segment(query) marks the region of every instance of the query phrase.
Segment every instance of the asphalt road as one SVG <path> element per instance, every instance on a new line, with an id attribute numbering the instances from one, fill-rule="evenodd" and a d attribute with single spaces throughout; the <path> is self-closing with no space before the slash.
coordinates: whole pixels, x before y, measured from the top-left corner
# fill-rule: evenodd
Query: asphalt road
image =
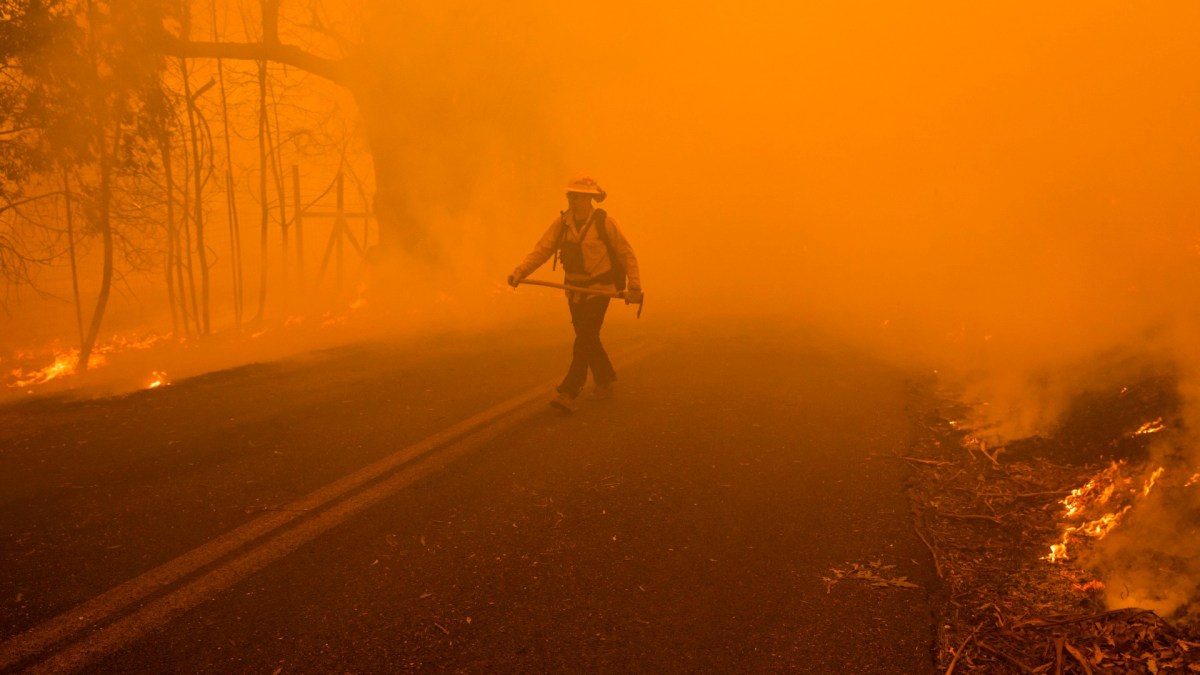
<path id="1" fill-rule="evenodd" d="M 4 670 L 225 673 L 353 672 L 700 672 L 931 673 L 933 566 L 910 521 L 901 455 L 910 441 L 904 374 L 845 348 L 808 337 L 805 332 L 748 324 L 717 330 L 695 325 L 670 333 L 627 321 L 608 330 L 607 345 L 619 358 L 618 396 L 565 417 L 544 405 L 567 357 L 569 326 L 529 329 L 519 335 L 447 336 L 421 342 L 363 344 L 213 374 L 130 396 L 84 402 L 32 401 L 0 408 L 0 661 Z M 828 579 L 856 564 L 919 587 Z"/>

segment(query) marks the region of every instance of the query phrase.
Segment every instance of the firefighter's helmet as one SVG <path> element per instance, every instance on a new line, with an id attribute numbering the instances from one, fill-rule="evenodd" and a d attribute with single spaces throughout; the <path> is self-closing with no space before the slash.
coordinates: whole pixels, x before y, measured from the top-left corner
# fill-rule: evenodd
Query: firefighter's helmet
<path id="1" fill-rule="evenodd" d="M 591 176 L 580 174 L 570 180 L 567 185 L 567 193 L 591 194 L 597 202 L 603 201 L 606 197 L 606 193 Z"/>

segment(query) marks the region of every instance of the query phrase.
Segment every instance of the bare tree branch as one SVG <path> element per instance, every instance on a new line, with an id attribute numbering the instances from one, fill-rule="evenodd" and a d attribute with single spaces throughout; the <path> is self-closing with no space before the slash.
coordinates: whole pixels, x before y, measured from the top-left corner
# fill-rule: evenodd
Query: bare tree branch
<path id="1" fill-rule="evenodd" d="M 17 200 L 13 200 L 5 199 L 6 204 L 0 206 L 0 213 L 10 210 L 20 211 L 19 207 L 25 204 L 39 201 L 47 198 L 60 196 L 65 193 L 60 190 L 45 193 Z"/>
<path id="2" fill-rule="evenodd" d="M 309 53 L 298 47 L 269 40 L 263 43 L 239 43 L 183 40 L 165 33 L 157 41 L 157 46 L 164 54 L 193 58 L 216 58 L 274 62 L 294 66 L 339 84 L 347 84 L 347 68 L 344 60 L 326 58 Z"/>

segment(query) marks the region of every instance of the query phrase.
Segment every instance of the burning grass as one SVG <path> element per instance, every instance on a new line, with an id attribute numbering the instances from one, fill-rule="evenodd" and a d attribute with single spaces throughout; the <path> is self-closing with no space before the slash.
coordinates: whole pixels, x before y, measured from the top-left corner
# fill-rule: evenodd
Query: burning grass
<path id="1" fill-rule="evenodd" d="M 943 584 L 939 596 L 937 660 L 944 673 L 1200 673 L 1200 633 L 1194 616 L 1177 609 L 1165 619 L 1148 606 L 1125 606 L 1142 599 L 1128 590 L 1126 572 L 1098 562 L 1097 547 L 1110 546 L 1106 536 L 1121 532 L 1127 520 L 1192 484 L 1195 472 L 1182 467 L 1151 466 L 1148 435 L 1169 429 L 1160 418 L 1094 447 L 1075 438 L 1057 439 L 1052 449 L 1045 438 L 993 449 L 970 434 L 967 426 L 947 419 L 955 416 L 952 399 L 929 395 L 915 418 L 921 433 L 909 456 L 902 458 L 915 469 L 910 491 L 916 530 L 929 548 Z M 1104 406 L 1094 406 L 1089 413 L 1106 420 Z M 1162 554 L 1149 550 L 1159 566 L 1169 566 Z M 1146 399 L 1160 406 L 1163 398 Z"/>
<path id="2" fill-rule="evenodd" d="M 116 334 L 95 344 L 88 360 L 87 373 L 80 372 L 80 348 L 57 340 L 44 345 L 0 353 L 0 403 L 37 395 L 56 394 L 106 395 L 167 386 L 173 381 L 167 373 L 195 374 L 211 368 L 225 367 L 263 356 L 282 356 L 309 348 L 345 342 L 353 320 L 368 304 L 359 296 L 341 311 L 328 311 L 310 316 L 291 315 L 277 323 L 260 324 L 244 331 L 230 330 L 201 338 L 154 332 Z"/>

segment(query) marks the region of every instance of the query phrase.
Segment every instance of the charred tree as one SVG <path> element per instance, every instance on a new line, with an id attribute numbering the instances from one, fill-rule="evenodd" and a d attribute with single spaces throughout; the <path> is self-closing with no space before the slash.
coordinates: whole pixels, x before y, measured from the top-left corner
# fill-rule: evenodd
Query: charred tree
<path id="1" fill-rule="evenodd" d="M 156 99 L 165 60 L 155 56 L 148 42 L 156 22 L 161 25 L 162 0 L 134 0 L 112 4 L 96 0 L 16 0 L 6 3 L 0 27 L 0 51 L 5 77 L 0 79 L 0 126 L 6 137 L 0 147 L 0 192 L 8 204 L 24 185 L 63 181 L 68 202 L 67 253 L 76 262 L 84 239 L 99 238 L 101 270 L 94 305 L 86 323 L 78 310 L 77 323 L 81 328 L 79 371 L 86 370 L 106 313 L 114 281 L 128 269 L 145 269 L 155 246 L 146 243 L 145 228 L 160 221 L 146 212 L 154 207 L 137 196 L 149 194 L 158 175 L 154 149 L 166 117 Z M 61 235 L 61 211 L 32 224 Z M 73 287 L 79 287 L 79 268 L 75 266 Z M 52 263 L 63 254 L 57 253 L 45 262 Z M 83 293 L 75 291 L 82 306 Z"/>
<path id="2" fill-rule="evenodd" d="M 392 150 L 405 144 L 395 123 L 396 109 L 386 93 L 399 85 L 385 73 L 380 73 L 378 59 L 373 59 L 368 46 L 349 45 L 347 55 L 341 58 L 326 58 L 281 41 L 278 26 L 280 0 L 264 0 L 262 11 L 262 41 L 254 43 L 196 41 L 162 31 L 157 34 L 156 48 L 162 53 L 197 58 L 202 57 L 279 63 L 298 68 L 328 80 L 347 89 L 355 99 L 361 113 L 375 167 L 376 185 L 373 210 L 379 223 L 379 245 L 385 257 L 394 257 L 399 254 L 427 258 L 435 254 L 424 227 L 418 224 L 406 205 L 404 183 L 408 160 Z"/>
<path id="3" fill-rule="evenodd" d="M 220 94 L 226 165 L 226 179 L 228 223 L 229 227 L 233 302 L 236 328 L 241 329 L 243 314 L 242 265 L 241 256 L 240 227 L 233 174 L 233 167 L 228 100 L 225 80 L 223 59 L 217 58 L 218 81 Z M 212 25 L 214 41 L 218 41 L 217 26 L 218 20 L 215 1 L 211 6 L 212 10 Z"/>
<path id="4" fill-rule="evenodd" d="M 289 233 L 290 225 L 286 212 L 286 196 L 282 171 L 282 126 L 279 120 L 279 103 L 275 98 L 273 89 L 268 81 L 268 90 L 271 94 L 275 123 L 274 127 L 275 135 L 271 136 L 271 129 L 268 124 L 264 128 L 267 133 L 267 140 L 270 148 L 271 168 L 275 184 L 281 231 L 281 271 L 285 296 L 285 302 L 290 305 L 294 293 L 289 286 L 290 281 L 289 258 Z"/>
<path id="5" fill-rule="evenodd" d="M 267 127 L 268 123 L 266 89 L 266 60 L 259 60 L 259 159 L 261 214 L 261 229 L 260 252 L 261 256 L 260 273 L 260 290 L 258 310 L 254 322 L 261 322 L 265 315 L 268 278 L 268 243 L 269 221 L 269 204 L 267 198 L 267 176 L 268 168 Z"/>
<path id="6" fill-rule="evenodd" d="M 195 226 L 195 247 L 200 273 L 199 327 L 198 332 L 202 335 L 210 334 L 210 318 L 209 299 L 210 285 L 205 236 L 203 202 L 204 169 L 197 110 L 194 101 L 204 90 L 193 93 L 186 58 L 179 58 L 185 97 L 189 135 L 191 150 L 194 210 L 192 220 Z"/>
<path id="7" fill-rule="evenodd" d="M 82 307 L 82 301 L 80 291 L 77 264 L 77 254 L 74 227 L 73 206 L 71 196 L 71 189 L 68 172 L 64 168 L 62 172 L 65 218 L 67 229 L 70 267 L 73 297 L 73 301 L 75 308 L 79 339 L 82 343 L 85 337 L 83 326 Z"/>
<path id="8" fill-rule="evenodd" d="M 192 192 L 187 186 L 191 184 L 192 165 L 187 147 L 183 146 L 181 150 L 183 157 L 184 174 L 181 188 L 182 200 L 180 238 L 179 264 L 187 276 L 187 295 L 184 301 L 185 311 L 188 306 L 187 299 L 191 300 L 191 321 L 197 334 L 202 334 L 200 320 L 199 305 L 196 288 L 191 231 L 191 218 Z M 185 137 L 184 131 L 180 130 L 180 136 Z"/>
<path id="9" fill-rule="evenodd" d="M 96 300 L 89 326 L 81 345 L 77 372 L 86 372 L 107 307 L 112 284 L 113 272 L 114 244 L 111 217 L 112 191 L 112 152 L 108 144 L 108 140 L 103 132 L 98 140 L 100 172 L 100 177 L 95 200 L 93 226 L 98 230 L 102 240 L 102 267 L 100 287 Z M 120 138 L 119 132 L 114 140 L 114 145 L 119 144 Z"/>
<path id="10" fill-rule="evenodd" d="M 174 183 L 172 165 L 170 136 L 165 127 L 160 134 L 159 140 L 161 161 L 163 166 L 165 191 L 167 244 L 164 259 L 164 268 L 166 280 L 168 300 L 172 318 L 173 333 L 179 336 L 181 314 L 185 333 L 191 334 L 185 311 L 180 308 L 181 300 L 176 296 L 182 293 L 182 277 L 177 291 L 175 280 L 175 272 L 179 267 L 177 258 L 178 244 L 178 228 L 174 207 Z"/>

